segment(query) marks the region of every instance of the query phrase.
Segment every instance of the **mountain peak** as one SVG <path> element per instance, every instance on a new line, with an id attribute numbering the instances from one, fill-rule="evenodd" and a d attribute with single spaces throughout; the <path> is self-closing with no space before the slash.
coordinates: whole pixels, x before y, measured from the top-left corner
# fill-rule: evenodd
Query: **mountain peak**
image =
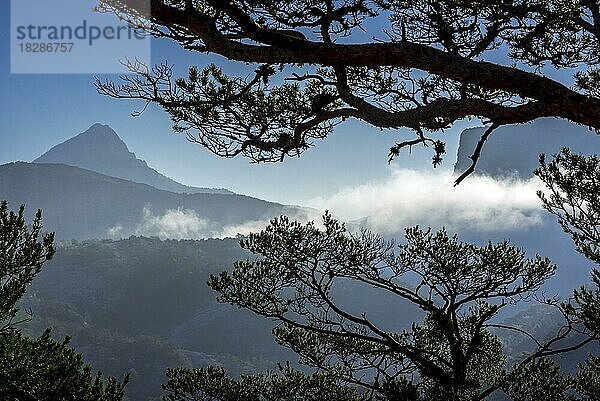
<path id="1" fill-rule="evenodd" d="M 108 157 L 115 157 L 127 159 L 136 159 L 135 154 L 129 151 L 128 147 L 110 126 L 99 123 L 95 123 L 85 131 L 70 139 L 52 148 L 33 162 L 58 163 L 71 164 L 73 156 L 95 159 L 101 156 Z"/>
<path id="2" fill-rule="evenodd" d="M 136 158 L 135 154 L 129 150 L 126 144 L 110 126 L 99 123 L 95 123 L 83 132 L 68 140 L 55 146 L 32 162 L 37 163 L 65 164 L 93 171 L 110 176 L 150 185 L 156 188 L 179 193 L 233 193 L 227 190 L 189 187 L 179 183 L 161 174 L 147 165 L 145 161 Z"/>
<path id="3" fill-rule="evenodd" d="M 117 134 L 109 125 L 98 123 L 96 123 L 91 126 L 85 131 L 77 136 L 102 136 L 106 138 L 112 138 L 122 142 L 121 138 Z"/>

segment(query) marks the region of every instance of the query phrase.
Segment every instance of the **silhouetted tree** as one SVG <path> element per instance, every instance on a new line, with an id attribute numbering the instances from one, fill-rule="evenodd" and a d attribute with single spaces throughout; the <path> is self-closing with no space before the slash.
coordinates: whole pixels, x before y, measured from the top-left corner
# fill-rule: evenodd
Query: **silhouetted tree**
<path id="1" fill-rule="evenodd" d="M 600 128 L 600 3 L 586 0 L 443 0 L 421 1 L 358 0 L 256 0 L 150 0 L 150 10 L 144 10 L 148 2 L 135 0 L 102 0 L 100 7 L 160 38 L 169 38 L 190 51 L 220 55 L 232 61 L 251 64 L 254 71 L 246 79 L 229 75 L 217 66 L 191 67 L 186 78 L 176 78 L 168 63 L 148 67 L 136 61 L 124 63 L 133 73 L 120 83 L 96 81 L 99 93 L 117 98 L 138 99 L 160 105 L 170 115 L 176 131 L 187 133 L 189 139 L 224 157 L 245 156 L 256 162 L 283 160 L 287 156 L 299 155 L 345 120 L 353 117 L 382 129 L 411 128 L 416 137 L 400 139 L 390 150 L 391 160 L 404 148 L 422 144 L 433 148 L 433 164 L 438 166 L 446 149 L 442 139 L 431 134 L 448 128 L 459 119 L 476 115 L 488 124 L 471 157 L 472 165 L 456 180 L 456 184 L 472 173 L 486 141 L 499 126 L 528 122 L 540 117 L 560 117 L 596 130 Z M 241 244 L 261 259 L 238 263 L 232 273 L 215 277 L 209 284 L 221 294 L 221 299 L 280 322 L 275 332 L 276 339 L 299 354 L 302 362 L 338 379 L 341 385 L 357 386 L 373 397 L 410 400 L 481 400 L 502 390 L 515 400 L 596 399 L 598 361 L 592 358 L 577 376 L 564 376 L 550 357 L 572 350 L 599 339 L 593 322 L 600 306 L 595 292 L 581 288 L 570 303 L 560 304 L 552 300 L 540 300 L 560 309 L 565 323 L 554 337 L 542 342 L 520 328 L 495 323 L 494 316 L 507 305 L 533 296 L 554 268 L 547 259 L 526 259 L 521 251 L 505 243 L 477 247 L 441 232 L 408 229 L 400 253 L 394 254 L 392 245 L 367 232 L 355 236 L 326 214 L 323 229 L 279 219 Z M 386 325 L 336 302 L 335 291 L 346 281 L 388 293 L 423 309 L 424 321 L 400 333 L 384 329 Z M 168 388 L 174 399 L 229 399 L 227 394 L 209 393 L 220 380 L 239 390 L 245 383 L 264 380 L 264 375 L 233 382 L 214 371 L 171 371 Z M 491 328 L 518 331 L 535 341 L 537 348 L 514 366 L 505 367 L 503 350 Z M 576 68 L 574 88 L 542 74 L 546 65 L 556 69 Z M 185 383 L 201 383 L 178 394 L 178 378 L 185 376 Z M 577 246 L 590 254 L 597 248 L 584 242 Z M 564 342 L 574 335 L 582 339 L 575 345 Z M 285 371 L 271 380 L 285 380 Z M 265 391 L 252 392 L 257 400 Z"/>
<path id="2" fill-rule="evenodd" d="M 33 279 L 41 270 L 43 263 L 52 258 L 55 252 L 53 233 L 44 234 L 39 242 L 42 226 L 41 211 L 38 209 L 30 230 L 26 225 L 24 215 L 24 206 L 21 206 L 17 213 L 9 212 L 7 202 L 3 201 L 0 205 L 0 312 L 0 322 L 2 322 L 0 333 L 4 333 L 13 329 L 18 311 L 15 305 L 25 292 L 27 287 Z"/>
<path id="3" fill-rule="evenodd" d="M 597 155 L 587 157 L 573 153 L 565 147 L 561 152 L 555 155 L 551 162 L 547 163 L 544 155 L 540 156 L 540 167 L 535 173 L 545 184 L 548 190 L 547 194 L 541 191 L 538 192 L 545 209 L 557 217 L 559 223 L 565 232 L 571 235 L 578 251 L 595 263 L 600 265 L 600 161 Z"/>
<path id="4" fill-rule="evenodd" d="M 100 373 L 94 375 L 91 368 L 83 363 L 81 354 L 68 347 L 69 338 L 61 343 L 52 339 L 48 329 L 37 340 L 23 336 L 19 329 L 19 324 L 24 323 L 28 318 L 19 319 L 19 312 L 16 305 L 30 283 L 41 270 L 44 263 L 54 255 L 54 233 L 41 235 L 42 223 L 42 211 L 38 210 L 30 228 L 27 227 L 24 216 L 24 206 L 20 207 L 18 212 L 9 212 L 7 202 L 3 201 L 0 205 L 0 399 L 10 401 L 118 401 L 123 399 L 123 390 L 127 382 L 127 378 L 121 383 L 113 378 L 103 381 Z"/>
<path id="5" fill-rule="evenodd" d="M 559 223 L 565 232 L 571 235 L 578 251 L 596 264 L 600 266 L 600 161 L 597 155 L 587 157 L 579 154 L 575 154 L 565 147 L 561 152 L 555 155 L 548 164 L 544 155 L 539 156 L 541 167 L 534 173 L 546 184 L 547 192 L 538 192 L 545 209 L 557 217 Z M 584 287 L 574 291 L 574 299 L 582 306 L 578 313 L 585 326 L 598 335 L 600 331 L 600 271 L 595 267 L 592 271 L 592 286 Z M 588 400 L 600 399 L 600 358 L 596 356 L 591 356 L 581 367 L 579 385 L 588 395 Z"/>
<path id="6" fill-rule="evenodd" d="M 548 357 L 577 349 L 598 339 L 596 333 L 586 328 L 582 311 L 577 303 L 562 304 L 535 296 L 537 289 L 554 273 L 555 265 L 542 257 L 526 258 L 523 251 L 505 242 L 478 246 L 462 242 L 442 230 L 438 232 L 424 231 L 417 227 L 406 230 L 405 241 L 396 253 L 394 244 L 366 231 L 356 234 L 349 232 L 327 213 L 321 229 L 313 223 L 303 225 L 283 217 L 273 220 L 266 229 L 241 241 L 241 246 L 256 255 L 257 259 L 237 262 L 231 273 L 225 272 L 211 278 L 209 285 L 220 294 L 220 300 L 245 308 L 279 323 L 274 332 L 277 341 L 297 353 L 302 363 L 346 386 L 355 386 L 361 390 L 358 394 L 369 399 L 402 400 L 482 400 L 502 390 L 517 400 L 544 399 L 544 395 L 553 395 L 561 383 L 553 381 L 558 375 Z M 338 295 L 347 291 L 380 291 L 394 297 L 399 303 L 408 302 L 423 310 L 424 320 L 403 331 L 389 330 L 390 322 L 378 321 L 363 311 L 343 305 Z M 545 341 L 539 340 L 522 328 L 498 323 L 493 317 L 508 306 L 531 298 L 559 308 L 564 318 L 563 326 Z M 184 371 L 186 379 L 197 387 L 182 387 L 172 378 L 166 389 L 172 392 L 172 400 L 230 400 L 227 394 L 217 395 L 208 392 L 223 378 L 207 370 Z M 505 367 L 506 357 L 494 330 L 513 330 L 534 339 L 537 347 L 513 366 Z M 565 378 L 564 395 L 573 389 L 574 378 Z M 264 380 L 260 378 L 245 378 L 234 385 L 244 387 L 247 381 Z M 527 398 L 533 389 L 541 398 Z M 576 343 L 571 342 L 573 333 L 580 335 Z M 283 396 L 266 399 L 287 400 Z M 553 385 L 544 387 L 544 379 Z"/>
<path id="7" fill-rule="evenodd" d="M 414 138 L 401 140 L 389 150 L 391 159 L 403 148 L 420 144 L 432 147 L 434 166 L 440 163 L 445 152 L 444 142 L 427 133 L 445 130 L 462 117 L 479 116 L 490 124 L 472 156 L 473 164 L 456 182 L 471 174 L 486 139 L 498 126 L 528 122 L 540 117 L 556 116 L 594 128 L 600 128 L 600 74 L 599 70 L 600 6 L 596 0 L 434 0 L 430 1 L 350 0 L 223 1 L 219 0 L 100 0 L 99 10 L 116 13 L 120 18 L 142 28 L 154 36 L 171 39 L 190 51 L 220 55 L 227 59 L 257 66 L 249 78 L 231 77 L 214 65 L 190 68 L 188 78 L 175 78 L 168 63 L 148 67 L 138 62 L 124 63 L 137 75 L 123 77 L 123 84 L 97 81 L 98 92 L 117 98 L 139 99 L 162 106 L 171 117 L 177 131 L 186 132 L 190 140 L 200 143 L 219 156 L 231 157 L 242 154 L 255 161 L 277 161 L 301 153 L 347 118 L 356 118 L 382 129 L 410 128 L 417 134 Z M 576 87 L 570 87 L 541 73 L 547 64 L 556 69 L 576 68 Z"/>

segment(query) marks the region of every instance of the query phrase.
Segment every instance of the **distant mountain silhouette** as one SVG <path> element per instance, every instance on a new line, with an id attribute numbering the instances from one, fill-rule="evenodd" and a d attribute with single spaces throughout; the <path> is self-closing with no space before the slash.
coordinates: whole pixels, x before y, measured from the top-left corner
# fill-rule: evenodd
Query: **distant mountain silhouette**
<path id="1" fill-rule="evenodd" d="M 208 193 L 191 194 L 176 193 L 157 189 L 151 186 L 104 175 L 88 170 L 62 164 L 51 164 L 15 162 L 0 166 L 0 199 L 6 199 L 13 209 L 24 203 L 31 214 L 40 207 L 44 214 L 44 228 L 55 231 L 59 239 L 79 239 L 119 237 L 119 232 L 126 236 L 146 221 L 150 212 L 152 218 L 163 216 L 169 211 L 178 210 L 194 212 L 194 218 L 201 219 L 206 236 L 229 227 L 236 227 L 241 224 L 265 220 L 284 214 L 303 216 L 307 209 L 281 205 L 246 196 Z M 114 228 L 123 228 L 116 234 L 110 234 Z M 177 222 L 165 221 L 177 229 Z M 190 217 L 189 213 L 181 216 L 184 220 Z"/>
<path id="2" fill-rule="evenodd" d="M 150 185 L 156 188 L 179 193 L 212 193 L 231 194 L 234 192 L 224 189 L 217 189 L 190 187 L 177 182 L 161 174 L 147 165 L 145 161 L 136 158 L 135 154 L 129 150 L 125 144 L 112 128 L 107 125 L 96 123 L 84 132 L 62 143 L 55 146 L 32 162 L 37 163 L 53 163 L 64 164 L 79 167 L 110 176 Z"/>
<path id="3" fill-rule="evenodd" d="M 491 134 L 486 143 L 476 167 L 475 173 L 493 176 L 500 176 L 517 173 L 521 177 L 532 177 L 533 170 L 538 167 L 538 155 L 544 153 L 549 156 L 559 151 L 563 147 L 569 147 L 575 152 L 587 154 L 600 153 L 600 137 L 589 131 L 587 127 L 579 126 L 569 122 L 553 118 L 541 118 L 529 124 L 505 126 L 498 129 Z M 471 156 L 485 128 L 479 127 L 465 130 L 461 133 L 457 159 L 454 170 L 457 175 L 463 172 L 471 165 Z"/>

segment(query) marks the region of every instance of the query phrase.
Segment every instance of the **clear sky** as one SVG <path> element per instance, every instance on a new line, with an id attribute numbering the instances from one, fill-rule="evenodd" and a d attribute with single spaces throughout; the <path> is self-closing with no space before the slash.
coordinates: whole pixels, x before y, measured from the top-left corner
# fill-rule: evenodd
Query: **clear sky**
<path id="1" fill-rule="evenodd" d="M 0 89 L 0 102 L 2 109 L 0 116 L 0 164 L 18 160 L 31 161 L 53 146 L 83 131 L 96 122 L 110 125 L 137 156 L 162 173 L 176 180 L 189 185 L 228 188 L 237 192 L 289 203 L 299 203 L 306 199 L 333 194 L 341 189 L 388 178 L 392 171 L 387 162 L 388 149 L 394 143 L 412 135 L 407 131 L 380 131 L 358 121 L 351 121 L 339 126 L 329 138 L 319 142 L 298 159 L 289 159 L 283 163 L 255 165 L 243 158 L 229 159 L 218 158 L 200 146 L 188 143 L 183 136 L 173 133 L 168 116 L 159 108 L 151 107 L 140 117 L 132 117 L 131 113 L 143 105 L 138 102 L 112 99 L 98 95 L 93 85 L 94 76 L 83 74 L 10 74 L 10 1 L 4 0 L 0 2 Z M 222 59 L 183 50 L 169 40 L 161 39 L 152 41 L 152 63 L 167 61 L 182 72 L 191 64 L 201 65 L 216 61 L 234 74 L 239 67 Z M 412 155 L 403 155 L 395 164 L 400 167 L 431 169 L 430 152 L 415 149 Z M 452 168 L 455 158 L 459 134 L 467 124 L 459 124 L 444 134 L 448 147 L 448 153 L 443 168 Z M 117 79 L 113 74 L 101 77 Z"/>

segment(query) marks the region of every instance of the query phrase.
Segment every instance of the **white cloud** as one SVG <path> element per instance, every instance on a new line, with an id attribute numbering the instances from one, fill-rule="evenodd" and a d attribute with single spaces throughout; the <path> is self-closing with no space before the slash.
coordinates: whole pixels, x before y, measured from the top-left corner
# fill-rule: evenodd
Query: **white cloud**
<path id="1" fill-rule="evenodd" d="M 496 179 L 482 176 L 470 176 L 457 187 L 453 186 L 453 176 L 447 171 L 420 171 L 394 168 L 387 179 L 343 189 L 331 196 L 307 200 L 305 204 L 319 210 L 327 209 L 340 220 L 350 222 L 349 227 L 354 228 L 360 225 L 382 234 L 395 234 L 412 225 L 429 226 L 436 228 L 444 226 L 451 231 L 467 230 L 485 232 L 498 232 L 522 229 L 541 224 L 544 213 L 535 192 L 543 186 L 536 178 L 522 180 L 515 178 Z M 130 235 L 157 236 L 161 238 L 180 239 L 223 238 L 260 231 L 267 226 L 271 217 L 223 227 L 202 217 L 198 212 L 188 209 L 169 209 L 163 214 L 154 214 L 148 207 L 143 210 L 143 219 L 136 227 L 128 228 L 118 225 L 110 229 L 108 234 L 112 238 L 122 238 Z M 288 217 L 304 222 L 310 219 L 320 223 L 320 214 L 317 210 L 305 210 Z"/>
<path id="2" fill-rule="evenodd" d="M 141 222 L 135 227 L 129 229 L 119 225 L 109 229 L 108 233 L 111 238 L 122 238 L 130 235 L 157 236 L 161 238 L 181 239 L 202 238 L 206 237 L 210 230 L 210 226 L 209 222 L 198 215 L 195 211 L 187 209 L 169 209 L 162 215 L 155 215 L 149 207 L 143 208 L 143 217 Z"/>
<path id="3" fill-rule="evenodd" d="M 467 229 L 487 232 L 520 229 L 541 223 L 543 214 L 540 202 L 536 195 L 536 190 L 541 188 L 541 183 L 535 178 L 527 180 L 520 180 L 516 178 L 495 179 L 481 176 L 470 176 L 457 187 L 453 186 L 453 176 L 447 171 L 433 171 L 427 172 L 402 169 L 393 169 L 388 179 L 342 190 L 330 197 L 313 199 L 307 202 L 309 206 L 321 209 L 327 209 L 343 220 L 354 220 L 366 218 L 360 222 L 377 233 L 388 234 L 400 232 L 404 227 L 415 225 L 438 227 L 444 226 L 453 231 Z"/>
<path id="4" fill-rule="evenodd" d="M 136 235 L 154 235 L 163 238 L 183 239 L 186 238 L 199 238 L 204 237 L 209 230 L 209 222 L 198 215 L 195 211 L 187 209 L 172 209 L 168 210 L 162 215 L 154 215 L 149 208 L 144 208 L 143 215 L 143 220 L 136 230 Z"/>
<path id="5" fill-rule="evenodd" d="M 142 220 L 136 227 L 127 228 L 120 224 L 108 229 L 108 236 L 115 239 L 127 237 L 132 235 L 141 236 L 156 236 L 162 239 L 193 239 L 234 237 L 239 234 L 244 235 L 262 230 L 269 224 L 270 218 L 247 221 L 237 225 L 220 226 L 204 218 L 194 210 L 178 208 L 166 210 L 164 214 L 154 214 L 150 207 L 144 207 Z M 297 216 L 289 216 L 305 222 L 308 218 L 303 214 L 297 212 Z"/>

